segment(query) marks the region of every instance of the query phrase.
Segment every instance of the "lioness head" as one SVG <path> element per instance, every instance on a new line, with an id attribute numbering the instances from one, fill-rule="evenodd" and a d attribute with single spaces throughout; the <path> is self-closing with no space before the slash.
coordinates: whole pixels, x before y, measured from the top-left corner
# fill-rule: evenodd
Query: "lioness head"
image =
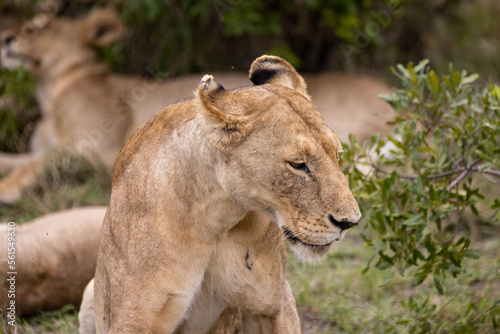
<path id="1" fill-rule="evenodd" d="M 302 259 L 315 260 L 325 255 L 332 243 L 343 239 L 348 229 L 356 225 L 361 216 L 358 205 L 349 188 L 348 183 L 340 168 L 338 159 L 342 148 L 337 136 L 328 128 L 308 96 L 304 80 L 289 63 L 279 57 L 263 56 L 254 61 L 250 70 L 250 79 L 255 84 L 253 88 L 228 91 L 214 81 L 213 77 L 205 75 L 197 92 L 205 120 L 208 139 L 225 157 L 228 170 L 220 173 L 221 182 L 233 200 L 248 209 L 265 213 L 281 227 L 294 252 Z"/>
<path id="2" fill-rule="evenodd" d="M 43 74 L 58 68 L 76 66 L 88 60 L 94 60 L 96 56 L 94 49 L 96 47 L 107 45 L 117 40 L 122 36 L 124 28 L 114 12 L 107 10 L 94 10 L 90 15 L 83 19 L 73 20 L 58 18 L 53 18 L 45 14 L 41 14 L 19 27 L 4 31 L 1 35 L 1 63 L 3 67 L 12 69 L 22 66 L 36 74 Z"/>

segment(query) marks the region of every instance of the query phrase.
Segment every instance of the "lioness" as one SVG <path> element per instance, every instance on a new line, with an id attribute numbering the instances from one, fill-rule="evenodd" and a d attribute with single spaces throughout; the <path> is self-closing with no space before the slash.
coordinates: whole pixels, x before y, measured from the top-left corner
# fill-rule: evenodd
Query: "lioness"
<path id="1" fill-rule="evenodd" d="M 98 62 L 95 48 L 112 43 L 122 36 L 124 29 L 116 14 L 108 10 L 94 10 L 88 17 L 75 20 L 55 18 L 42 14 L 18 28 L 5 31 L 1 36 L 1 61 L 3 67 L 14 68 L 23 65 L 37 76 L 36 94 L 42 113 L 42 121 L 37 125 L 31 141 L 31 154 L 0 154 L 0 173 L 12 172 L 0 182 L 0 202 L 12 203 L 18 200 L 22 190 L 35 184 L 44 165 L 44 152 L 48 150 L 71 150 L 84 154 L 88 157 L 111 168 L 120 149 L 133 132 L 166 105 L 192 95 L 192 89 L 199 83 L 199 76 L 189 76 L 168 80 L 164 84 L 135 77 L 112 74 L 108 68 Z M 378 94 L 389 93 L 390 89 L 382 83 L 367 77 L 332 73 L 306 76 L 309 86 L 309 91 L 329 126 L 345 140 L 350 132 L 363 139 L 374 133 L 384 131 L 385 119 L 377 115 L 391 114 L 391 107 L 378 98 Z M 217 74 L 217 80 L 227 88 L 241 87 L 247 84 L 247 76 L 239 73 Z"/>
<path id="2" fill-rule="evenodd" d="M 339 166 L 338 158 L 342 148 L 338 138 L 327 126 L 310 100 L 304 80 L 289 63 L 279 57 L 263 56 L 253 62 L 249 76 L 255 86 L 227 91 L 210 76 L 203 77 L 195 98 L 169 106 L 161 111 L 131 138 L 118 156 L 113 173 L 112 194 L 101 232 L 94 287 L 97 333 L 206 333 L 223 310 L 229 307 L 241 309 L 245 315 L 244 331 L 266 333 L 299 333 L 300 328 L 293 296 L 285 277 L 286 251 L 280 236 L 286 236 L 295 255 L 304 260 L 317 260 L 323 257 L 334 242 L 343 239 L 347 229 L 356 225 L 360 217 L 359 207 Z"/>
<path id="3" fill-rule="evenodd" d="M 84 288 L 93 276 L 95 269 L 98 246 L 98 237 L 103 218 L 106 211 L 106 207 L 90 207 L 67 210 L 42 216 L 28 223 L 23 224 L 15 230 L 6 224 L 0 224 L 0 275 L 1 279 L 0 292 L 1 306 L 5 312 L 11 300 L 15 300 L 16 314 L 30 314 L 47 310 L 58 308 L 71 303 L 77 305 L 81 300 Z M 10 268 L 7 251 L 13 244 L 8 239 L 9 235 L 15 239 L 15 268 Z M 9 272 L 17 272 L 15 279 L 15 298 L 8 298 L 11 280 Z"/>

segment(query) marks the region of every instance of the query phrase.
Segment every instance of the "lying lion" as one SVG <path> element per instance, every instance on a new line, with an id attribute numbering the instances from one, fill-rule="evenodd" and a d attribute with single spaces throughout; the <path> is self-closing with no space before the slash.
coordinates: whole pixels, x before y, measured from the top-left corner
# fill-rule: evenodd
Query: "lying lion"
<path id="1" fill-rule="evenodd" d="M 303 79 L 288 62 L 278 57 L 262 56 L 253 62 L 249 76 L 255 86 L 228 91 L 210 76 L 203 77 L 195 98 L 169 106 L 161 111 L 132 137 L 120 152 L 114 167 L 111 200 L 102 226 L 94 287 L 95 321 L 98 333 L 205 333 L 221 325 L 216 322 L 224 310 L 238 309 L 243 312 L 243 333 L 300 333 L 300 326 L 293 296 L 285 277 L 286 262 L 285 237 L 296 255 L 303 260 L 314 261 L 323 258 L 333 243 L 342 240 L 350 227 L 355 226 L 360 218 L 360 211 L 337 161 L 342 148 L 337 137 L 327 126 L 311 102 Z M 81 314 L 80 319 L 93 318 L 88 314 Z"/>
<path id="2" fill-rule="evenodd" d="M 86 18 L 74 20 L 50 17 L 42 14 L 18 28 L 6 31 L 1 36 L 2 49 L 1 58 L 3 67 L 14 68 L 23 65 L 37 76 L 36 94 L 42 113 L 42 121 L 37 125 L 31 141 L 31 154 L 0 154 L 0 173 L 11 172 L 0 181 L 0 202 L 12 203 L 18 200 L 23 189 L 35 185 L 45 164 L 44 158 L 46 150 L 71 150 L 85 155 L 93 161 L 111 168 L 119 151 L 131 134 L 164 106 L 192 95 L 192 90 L 199 82 L 199 76 L 190 76 L 174 79 L 161 83 L 111 73 L 108 68 L 98 62 L 95 48 L 112 43 L 122 36 L 124 29 L 116 14 L 108 10 L 95 10 Z M 384 131 L 386 120 L 378 115 L 391 114 L 391 108 L 378 98 L 378 94 L 391 92 L 388 87 L 372 79 L 365 77 L 332 73 L 307 76 L 310 93 L 328 125 L 345 139 L 350 132 L 364 140 L 374 133 Z M 245 74 L 218 74 L 216 79 L 228 89 L 247 85 L 248 79 Z"/>
<path id="3" fill-rule="evenodd" d="M 106 211 L 106 207 L 90 207 L 63 211 L 46 215 L 17 227 L 15 232 L 6 224 L 0 224 L 0 274 L 2 281 L 0 288 L 1 307 L 5 310 L 5 306 L 9 304 L 11 299 L 15 300 L 16 314 L 31 314 L 46 310 L 55 309 L 71 303 L 76 305 L 80 303 L 84 289 L 94 274 L 98 247 L 98 237 L 103 218 Z M 9 268 L 8 255 L 8 235 L 15 237 L 15 268 Z M 15 280 L 15 298 L 9 298 L 10 283 L 7 279 L 11 276 L 8 272 L 17 272 Z"/>

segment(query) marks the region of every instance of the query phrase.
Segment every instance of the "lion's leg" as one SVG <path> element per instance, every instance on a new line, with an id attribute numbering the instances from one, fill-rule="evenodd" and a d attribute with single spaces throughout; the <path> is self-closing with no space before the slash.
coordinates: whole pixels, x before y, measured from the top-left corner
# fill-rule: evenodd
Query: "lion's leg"
<path id="1" fill-rule="evenodd" d="M 12 170 L 29 164 L 35 161 L 43 159 L 43 153 L 10 153 L 0 152 L 0 174 L 5 174 Z"/>
<path id="2" fill-rule="evenodd" d="M 41 159 L 32 161 L 26 165 L 16 168 L 6 176 L 0 180 L 0 202 L 11 204 L 19 200 L 20 197 L 23 190 L 33 187 L 37 182 L 39 177 L 43 170 L 45 161 L 42 157 Z"/>
<path id="3" fill-rule="evenodd" d="M 95 334 L 96 332 L 95 318 L 94 299 L 94 280 L 92 279 L 88 284 L 84 291 L 81 305 L 80 310 L 78 314 L 79 326 L 79 334 Z"/>
<path id="4" fill-rule="evenodd" d="M 287 281 L 285 281 L 285 287 L 284 291 L 285 295 L 283 297 L 284 301 L 281 305 L 280 310 L 271 316 L 244 314 L 243 319 L 243 331 L 245 334 L 274 333 L 301 333 L 300 323 L 293 294 L 291 289 Z"/>
<path id="5" fill-rule="evenodd" d="M 215 245 L 196 242 L 186 239 L 183 244 L 163 242 L 154 237 L 150 229 L 145 229 L 143 237 L 137 230 L 136 240 L 133 245 L 128 243 L 127 235 L 120 235 L 116 229 L 110 235 L 105 221 L 101 234 L 101 248 L 98 258 L 94 284 L 96 321 L 97 333 L 119 334 L 136 333 L 172 333 L 189 314 L 188 310 L 201 286 L 205 272 L 213 254 Z M 103 235 L 106 239 L 106 246 L 102 243 Z M 155 252 L 149 252 L 150 246 Z"/>
<path id="6" fill-rule="evenodd" d="M 219 317 L 208 333 L 211 334 L 227 334 L 242 333 L 242 312 L 240 309 L 236 308 L 227 307 Z"/>
<path id="7" fill-rule="evenodd" d="M 217 292 L 231 307 L 240 308 L 246 315 L 247 324 L 243 323 L 244 333 L 248 331 L 256 333 L 300 333 L 300 324 L 293 295 L 285 276 L 286 268 L 286 248 L 282 232 L 275 224 L 264 217 L 254 214 L 250 214 L 226 235 L 218 247 L 215 259 L 209 269 L 209 277 L 219 283 L 214 286 L 220 286 Z"/>
<path id="8" fill-rule="evenodd" d="M 193 334 L 206 333 L 212 326 L 212 325 L 219 317 L 225 320 L 221 321 L 221 327 L 226 327 L 230 326 L 231 315 L 222 314 L 228 303 L 223 302 L 214 292 L 209 281 L 205 279 L 201 288 L 197 293 L 193 302 L 189 309 L 187 318 L 186 318 L 181 326 L 179 326 L 175 332 L 177 334 Z M 215 333 L 234 333 L 234 330 L 230 331 L 216 331 Z"/>
<path id="9" fill-rule="evenodd" d="M 102 283 L 96 275 L 95 282 L 95 311 L 97 333 L 118 334 L 129 334 L 142 333 L 146 334 L 161 333 L 173 333 L 176 328 L 185 316 L 197 289 L 189 289 L 185 287 L 172 287 L 166 282 L 161 282 L 161 277 L 148 284 L 122 284 L 122 289 L 117 290 L 115 285 L 111 290 L 103 292 L 98 288 Z M 106 301 L 102 299 L 102 294 L 109 294 Z M 142 276 L 136 280 L 146 280 Z M 114 300 L 109 300 L 110 296 Z"/>

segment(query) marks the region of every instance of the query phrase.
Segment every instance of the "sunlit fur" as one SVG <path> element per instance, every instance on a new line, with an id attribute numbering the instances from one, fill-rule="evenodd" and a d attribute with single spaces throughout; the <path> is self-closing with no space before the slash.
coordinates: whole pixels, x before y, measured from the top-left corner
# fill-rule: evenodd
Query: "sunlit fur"
<path id="1" fill-rule="evenodd" d="M 227 314 L 225 310 L 240 309 L 245 315 L 241 330 L 252 328 L 261 333 L 300 333 L 300 326 L 293 296 L 285 277 L 286 253 L 284 228 L 297 235 L 288 241 L 302 243 L 294 251 L 303 259 L 314 261 L 325 255 L 332 242 L 342 238 L 345 228 L 338 221 L 355 225 L 360 218 L 360 211 L 338 163 L 337 156 L 341 148 L 339 140 L 326 125 L 306 93 L 304 81 L 289 63 L 278 57 L 264 56 L 255 60 L 249 75 L 256 86 L 226 91 L 212 76 L 203 76 L 195 98 L 171 105 L 161 111 L 132 137 L 122 150 L 115 163 L 110 203 L 102 228 L 95 280 L 95 316 L 98 333 L 203 333 L 227 320 L 215 316 Z M 308 169 L 295 169 L 291 161 L 306 162 Z M 231 333 L 241 329 L 231 328 Z"/>

